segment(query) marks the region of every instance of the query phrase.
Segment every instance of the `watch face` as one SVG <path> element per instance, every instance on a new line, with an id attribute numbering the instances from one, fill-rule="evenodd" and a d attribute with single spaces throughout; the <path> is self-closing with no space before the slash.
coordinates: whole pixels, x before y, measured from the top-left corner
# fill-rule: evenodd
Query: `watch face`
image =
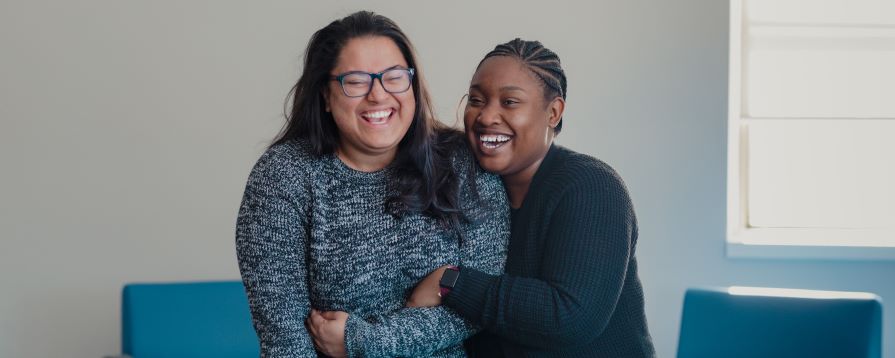
<path id="1" fill-rule="evenodd" d="M 450 269 L 446 269 L 443 274 L 440 281 L 440 287 L 453 288 L 459 276 L 459 271 Z"/>

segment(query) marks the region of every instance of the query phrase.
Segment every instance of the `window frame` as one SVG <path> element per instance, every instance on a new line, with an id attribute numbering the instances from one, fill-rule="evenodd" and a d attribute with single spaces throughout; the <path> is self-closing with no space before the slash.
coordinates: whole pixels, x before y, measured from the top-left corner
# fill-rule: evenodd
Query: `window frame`
<path id="1" fill-rule="evenodd" d="M 748 159 L 744 144 L 748 144 L 746 126 L 749 122 L 767 120 L 744 118 L 742 110 L 743 58 L 743 48 L 748 40 L 745 36 L 744 25 L 746 13 L 745 0 L 730 0 L 729 35 L 727 169 L 726 255 L 730 258 L 867 260 L 895 260 L 895 241 L 888 239 L 892 246 L 855 245 L 846 238 L 857 235 L 881 242 L 895 235 L 895 231 L 854 229 L 790 228 L 753 228 L 748 225 L 748 202 L 747 169 Z"/>

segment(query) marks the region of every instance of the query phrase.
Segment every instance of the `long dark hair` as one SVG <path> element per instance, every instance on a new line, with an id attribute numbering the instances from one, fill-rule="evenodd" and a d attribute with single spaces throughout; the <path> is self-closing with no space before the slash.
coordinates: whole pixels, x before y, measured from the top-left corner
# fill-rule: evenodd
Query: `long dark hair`
<path id="1" fill-rule="evenodd" d="M 477 68 L 488 58 L 496 56 L 506 56 L 518 59 L 541 80 L 545 100 L 549 102 L 558 96 L 566 100 L 567 92 L 567 79 L 557 54 L 543 46 L 539 41 L 528 41 L 517 38 L 511 41 L 498 45 L 481 60 Z M 562 128 L 562 117 L 554 129 L 554 134 L 558 135 Z"/>
<path id="2" fill-rule="evenodd" d="M 450 161 L 451 153 L 464 145 L 462 134 L 458 131 L 449 128 L 436 120 L 427 88 L 411 42 L 399 27 L 387 17 L 367 11 L 360 11 L 333 22 L 316 32 L 311 38 L 305 52 L 302 75 L 290 93 L 292 97 L 292 111 L 287 110 L 287 123 L 272 145 L 297 140 L 303 140 L 310 144 L 313 154 L 319 156 L 333 153 L 339 144 L 339 133 L 331 114 L 325 110 L 325 99 L 323 94 L 330 80 L 330 73 L 335 66 L 341 50 L 351 39 L 368 36 L 383 36 L 391 39 L 400 50 L 409 67 L 416 69 L 412 80 L 412 88 L 416 103 L 412 122 L 407 132 L 399 143 L 397 155 L 391 166 L 395 169 L 396 179 L 392 184 L 399 194 L 386 201 L 386 210 L 397 217 L 409 212 L 417 212 L 432 217 L 449 226 L 456 226 L 462 218 L 459 203 L 459 180 Z"/>

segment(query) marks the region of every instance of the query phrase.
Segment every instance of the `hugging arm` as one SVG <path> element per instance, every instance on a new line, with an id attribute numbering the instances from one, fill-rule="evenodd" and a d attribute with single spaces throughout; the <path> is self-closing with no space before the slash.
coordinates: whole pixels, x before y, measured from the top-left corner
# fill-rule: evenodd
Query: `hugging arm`
<path id="1" fill-rule="evenodd" d="M 610 180 L 609 184 L 584 181 L 568 183 L 551 215 L 537 214 L 549 221 L 544 251 L 537 277 L 522 277 L 510 275 L 497 275 L 462 266 L 455 288 L 445 299 L 445 304 L 461 313 L 465 317 L 504 338 L 522 345 L 546 348 L 590 341 L 599 336 L 608 324 L 620 296 L 632 253 L 634 233 L 636 228 L 632 205 L 622 182 Z"/>
<path id="2" fill-rule="evenodd" d="M 349 316 L 345 334 L 346 345 L 350 356 L 359 355 L 382 356 L 415 356 L 428 354 L 458 344 L 479 330 L 479 326 L 464 318 L 450 308 L 443 306 L 435 307 L 403 308 L 395 311 L 375 323 L 368 322 L 359 317 Z M 462 225 L 463 239 L 461 250 L 461 262 L 440 264 L 456 264 L 476 269 L 484 273 L 495 275 L 503 271 L 509 234 L 509 207 L 502 183 L 498 177 L 479 171 L 475 177 L 475 192 L 467 192 L 462 198 L 470 207 L 487 203 L 488 207 L 474 207 L 469 210 L 480 213 L 472 221 Z M 474 193 L 481 200 L 474 200 Z"/>

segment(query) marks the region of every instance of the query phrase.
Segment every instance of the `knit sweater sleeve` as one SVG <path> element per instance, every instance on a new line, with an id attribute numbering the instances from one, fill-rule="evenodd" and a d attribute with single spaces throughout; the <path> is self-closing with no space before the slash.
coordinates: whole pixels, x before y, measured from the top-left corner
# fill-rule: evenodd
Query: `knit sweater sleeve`
<path id="1" fill-rule="evenodd" d="M 307 267 L 302 249 L 305 245 L 307 223 L 304 206 L 305 202 L 300 196 L 300 177 L 295 163 L 282 146 L 270 150 L 261 157 L 250 174 L 238 216 L 236 231 L 236 245 L 239 268 L 248 297 L 254 326 L 260 341 L 261 358 L 286 357 L 318 357 L 304 323 L 310 308 L 308 290 L 306 284 Z"/>
<path id="2" fill-rule="evenodd" d="M 532 220 L 547 220 L 539 273 L 533 277 L 521 277 L 509 275 L 495 275 L 468 267 L 462 267 L 460 276 L 453 291 L 444 303 L 485 329 L 515 343 L 536 348 L 546 348 L 588 342 L 599 336 L 608 324 L 620 296 L 635 240 L 635 220 L 631 201 L 621 179 L 610 169 L 596 172 L 588 170 L 574 173 L 568 176 L 561 186 L 535 188 L 531 190 L 549 190 L 559 196 L 555 208 L 550 212 L 532 213 Z"/>
<path id="3" fill-rule="evenodd" d="M 438 306 L 426 308 L 404 308 L 396 310 L 375 323 L 368 322 L 362 318 L 350 315 L 346 326 L 345 337 L 347 350 L 350 356 L 380 357 L 385 356 L 419 356 L 428 355 L 445 348 L 457 345 L 480 329 L 448 307 Z M 470 222 L 463 225 L 464 239 L 461 249 L 461 262 L 455 263 L 446 262 L 442 264 L 461 264 L 487 274 L 497 274 L 502 272 L 506 258 L 506 252 L 509 233 L 509 215 L 506 195 L 502 183 L 498 177 L 479 170 L 475 180 L 479 200 L 471 200 L 470 192 L 461 193 L 467 203 L 474 205 L 480 214 Z M 490 203 L 490 207 L 482 207 L 481 202 Z"/>

